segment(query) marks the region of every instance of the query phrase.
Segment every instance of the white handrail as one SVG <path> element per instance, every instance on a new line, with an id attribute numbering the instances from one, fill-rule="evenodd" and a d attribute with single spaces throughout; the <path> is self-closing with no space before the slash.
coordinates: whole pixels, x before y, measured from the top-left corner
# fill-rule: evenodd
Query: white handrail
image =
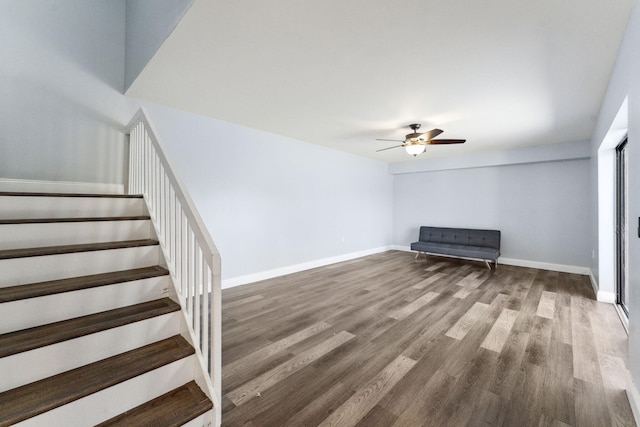
<path id="1" fill-rule="evenodd" d="M 182 182 L 175 174 L 149 119 L 141 107 L 127 126 L 129 137 L 129 169 L 128 194 L 142 194 L 145 199 L 182 307 L 190 327 L 190 332 L 202 368 L 207 374 L 205 378 L 215 409 L 215 426 L 221 424 L 221 259 L 213 241 Z"/>

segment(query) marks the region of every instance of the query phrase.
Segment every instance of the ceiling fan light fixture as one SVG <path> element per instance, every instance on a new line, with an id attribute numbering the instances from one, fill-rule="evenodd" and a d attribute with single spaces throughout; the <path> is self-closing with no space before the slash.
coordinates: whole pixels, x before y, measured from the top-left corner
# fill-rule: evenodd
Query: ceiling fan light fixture
<path id="1" fill-rule="evenodd" d="M 406 149 L 407 153 L 415 157 L 420 154 L 421 154 L 425 151 L 426 147 L 426 145 L 418 143 L 413 143 L 411 144 L 407 144 L 405 147 L 405 151 Z"/>

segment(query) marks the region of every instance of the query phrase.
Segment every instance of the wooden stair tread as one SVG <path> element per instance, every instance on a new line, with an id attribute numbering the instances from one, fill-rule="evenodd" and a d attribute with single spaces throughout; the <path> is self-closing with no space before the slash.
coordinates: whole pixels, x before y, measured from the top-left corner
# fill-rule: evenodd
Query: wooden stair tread
<path id="1" fill-rule="evenodd" d="M 212 409 L 213 405 L 211 401 L 193 380 L 186 384 L 152 400 L 99 424 L 95 427 L 138 426 L 144 425 L 149 426 L 178 427 Z"/>
<path id="2" fill-rule="evenodd" d="M 141 268 L 104 273 L 36 283 L 0 288 L 0 303 L 61 293 L 79 290 L 125 282 L 145 279 L 169 274 L 169 271 L 162 267 L 158 266 L 150 266 Z"/>
<path id="3" fill-rule="evenodd" d="M 6 259 L 41 256 L 62 254 L 84 252 L 106 250 L 145 246 L 155 245 L 159 244 L 157 240 L 147 239 L 111 242 L 54 246 L 3 250 L 0 251 L 0 259 Z"/>
<path id="4" fill-rule="evenodd" d="M 135 377 L 193 354 L 195 350 L 182 336 L 176 336 L 142 347 L 35 382 L 10 390 L 0 393 L 0 427 L 11 425 L 76 400 Z"/>
<path id="5" fill-rule="evenodd" d="M 31 192 L 0 192 L 0 196 L 10 196 L 23 197 L 27 196 L 42 197 L 65 197 L 86 198 L 90 197 L 105 198 L 133 198 L 140 199 L 144 197 L 138 194 L 136 195 L 114 194 L 102 194 L 80 193 L 53 193 Z"/>
<path id="6" fill-rule="evenodd" d="M 88 217 L 66 218 L 46 218 L 24 219 L 0 219 L 0 225 L 26 224 L 45 223 L 58 223 L 81 222 L 96 222 L 119 221 L 151 220 L 149 215 L 140 215 L 138 216 L 127 216 L 105 217 Z"/>
<path id="7" fill-rule="evenodd" d="M 0 357 L 4 357 L 45 346 L 72 339 L 161 315 L 180 310 L 180 305 L 168 298 L 160 299 L 80 317 L 8 333 L 0 335 Z"/>

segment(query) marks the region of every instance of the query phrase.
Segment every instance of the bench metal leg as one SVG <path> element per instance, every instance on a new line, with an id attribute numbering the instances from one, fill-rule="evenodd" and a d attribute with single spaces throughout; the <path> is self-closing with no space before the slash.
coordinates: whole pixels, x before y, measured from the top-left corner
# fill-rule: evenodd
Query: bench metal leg
<path id="1" fill-rule="evenodd" d="M 491 266 L 488 260 L 484 260 L 485 263 L 489 270 L 491 270 Z"/>
<path id="2" fill-rule="evenodd" d="M 417 261 L 420 254 L 420 252 L 418 251 L 415 256 L 414 260 L 415 260 Z"/>

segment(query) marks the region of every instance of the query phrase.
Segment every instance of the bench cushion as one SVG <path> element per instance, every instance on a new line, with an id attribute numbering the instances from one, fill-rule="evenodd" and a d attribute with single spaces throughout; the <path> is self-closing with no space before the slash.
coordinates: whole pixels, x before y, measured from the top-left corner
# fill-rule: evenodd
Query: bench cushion
<path id="1" fill-rule="evenodd" d="M 420 226 L 419 241 L 422 242 L 445 243 L 453 244 L 492 248 L 500 250 L 500 230 L 466 229 Z"/>

